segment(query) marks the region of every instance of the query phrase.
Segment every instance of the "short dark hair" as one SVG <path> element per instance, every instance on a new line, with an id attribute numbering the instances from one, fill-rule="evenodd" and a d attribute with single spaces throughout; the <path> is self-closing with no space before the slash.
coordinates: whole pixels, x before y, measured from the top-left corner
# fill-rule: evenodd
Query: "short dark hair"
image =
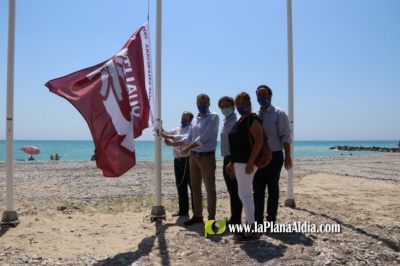
<path id="1" fill-rule="evenodd" d="M 190 121 L 192 121 L 194 117 L 194 116 L 191 112 L 187 111 L 184 111 L 183 114 L 189 114 Z"/>
<path id="2" fill-rule="evenodd" d="M 220 106 L 221 102 L 223 102 L 224 101 L 229 103 L 233 106 L 235 105 L 234 102 L 233 98 L 228 96 L 224 96 L 220 98 L 218 102 L 218 107 Z"/>
<path id="3" fill-rule="evenodd" d="M 272 94 L 273 94 L 271 89 L 266 85 L 261 85 L 257 87 L 256 92 L 256 94 L 258 90 L 262 88 L 263 88 L 267 89 L 270 95 L 272 96 Z"/>
<path id="4" fill-rule="evenodd" d="M 199 98 L 204 98 L 208 100 L 209 103 L 210 101 L 210 99 L 208 95 L 203 93 L 201 95 L 200 93 L 197 97 L 197 100 L 201 99 Z"/>

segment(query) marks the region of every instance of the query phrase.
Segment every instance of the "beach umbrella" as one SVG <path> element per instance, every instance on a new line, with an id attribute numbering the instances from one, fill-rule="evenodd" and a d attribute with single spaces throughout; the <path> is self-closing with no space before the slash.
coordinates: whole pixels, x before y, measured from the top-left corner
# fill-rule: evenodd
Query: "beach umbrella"
<path id="1" fill-rule="evenodd" d="M 41 152 L 39 148 L 35 146 L 25 146 L 20 149 L 20 150 L 26 153 L 32 155 L 36 155 L 41 153 L 39 152 Z"/>

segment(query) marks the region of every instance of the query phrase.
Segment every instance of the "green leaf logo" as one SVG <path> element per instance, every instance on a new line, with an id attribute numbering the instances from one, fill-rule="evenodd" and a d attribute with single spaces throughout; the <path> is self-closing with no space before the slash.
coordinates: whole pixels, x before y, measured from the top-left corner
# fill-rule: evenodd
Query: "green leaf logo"
<path id="1" fill-rule="evenodd" d="M 204 237 L 207 237 L 208 235 L 212 235 L 216 234 L 219 235 L 225 232 L 226 230 L 226 218 L 223 220 L 210 220 L 205 224 L 205 228 Z M 212 225 L 216 222 L 218 225 L 218 231 L 216 232 L 215 233 L 212 227 Z"/>

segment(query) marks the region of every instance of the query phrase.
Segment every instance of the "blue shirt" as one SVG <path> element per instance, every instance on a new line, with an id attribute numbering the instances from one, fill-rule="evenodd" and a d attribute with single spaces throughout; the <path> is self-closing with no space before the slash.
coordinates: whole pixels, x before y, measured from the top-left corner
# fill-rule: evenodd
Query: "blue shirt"
<path id="1" fill-rule="evenodd" d="M 217 114 L 208 110 L 206 114 L 202 117 L 198 115 L 198 116 L 193 119 L 191 124 L 191 128 L 188 136 L 182 139 L 186 146 L 192 142 L 196 142 L 199 146 L 192 149 L 193 151 L 200 152 L 207 152 L 216 151 L 219 122 L 219 118 Z"/>
<path id="2" fill-rule="evenodd" d="M 223 157 L 231 155 L 230 154 L 230 148 L 229 143 L 228 134 L 237 121 L 237 117 L 236 113 L 233 113 L 229 118 L 228 120 L 224 119 L 224 121 L 222 129 L 220 134 L 221 140 L 221 154 Z"/>
<path id="3" fill-rule="evenodd" d="M 190 125 L 189 125 L 184 128 L 183 128 L 180 126 L 170 130 L 164 132 L 169 135 L 173 135 L 173 140 L 176 141 L 182 140 L 185 137 L 189 134 L 190 129 Z M 173 149 L 173 154 L 174 158 L 186 157 L 191 154 L 190 153 L 190 151 L 187 155 L 183 156 L 181 155 L 181 151 L 183 148 L 183 146 L 178 146 L 176 147 L 172 147 Z"/>
<path id="4" fill-rule="evenodd" d="M 277 151 L 281 151 L 283 148 L 283 142 L 291 143 L 291 130 L 290 126 L 289 119 L 285 112 L 279 108 L 271 105 L 264 111 L 260 110 L 257 112 L 262 121 L 263 128 L 269 140 L 269 145 L 272 152 Z"/>

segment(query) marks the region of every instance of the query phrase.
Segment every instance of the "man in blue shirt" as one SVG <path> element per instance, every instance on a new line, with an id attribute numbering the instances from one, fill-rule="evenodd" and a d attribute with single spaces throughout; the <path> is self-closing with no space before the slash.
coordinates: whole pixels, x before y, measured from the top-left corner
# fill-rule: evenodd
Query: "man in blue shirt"
<path id="1" fill-rule="evenodd" d="M 279 199 L 279 181 L 282 165 L 288 170 L 292 168 L 292 161 L 290 153 L 291 133 L 290 123 L 288 117 L 284 111 L 276 107 L 271 104 L 272 95 L 272 91 L 267 85 L 260 85 L 256 91 L 257 99 L 260 105 L 260 109 L 258 114 L 262 121 L 263 128 L 269 140 L 269 145 L 272 152 L 272 160 L 266 167 L 257 170 L 253 180 L 253 184 L 255 211 L 255 219 L 258 224 L 263 223 L 264 208 L 265 202 L 265 189 L 268 188 L 267 213 L 266 221 L 275 222 L 277 214 Z M 282 152 L 283 148 L 285 152 L 285 157 Z"/>
<path id="2" fill-rule="evenodd" d="M 183 155 L 190 153 L 190 164 L 191 182 L 194 205 L 194 214 L 192 218 L 184 223 L 184 225 L 189 226 L 194 224 L 203 222 L 203 215 L 202 217 L 203 208 L 202 201 L 203 199 L 201 186 L 203 180 L 207 194 L 207 198 L 208 220 L 214 220 L 216 212 L 216 186 L 215 179 L 216 161 L 215 152 L 217 144 L 217 140 L 219 124 L 219 118 L 216 112 L 210 112 L 209 108 L 210 104 L 210 99 L 208 95 L 204 94 L 197 95 L 197 106 L 199 113 L 193 120 L 191 125 L 191 129 L 188 136 L 182 139 L 182 140 L 186 146 L 181 153 Z"/>

